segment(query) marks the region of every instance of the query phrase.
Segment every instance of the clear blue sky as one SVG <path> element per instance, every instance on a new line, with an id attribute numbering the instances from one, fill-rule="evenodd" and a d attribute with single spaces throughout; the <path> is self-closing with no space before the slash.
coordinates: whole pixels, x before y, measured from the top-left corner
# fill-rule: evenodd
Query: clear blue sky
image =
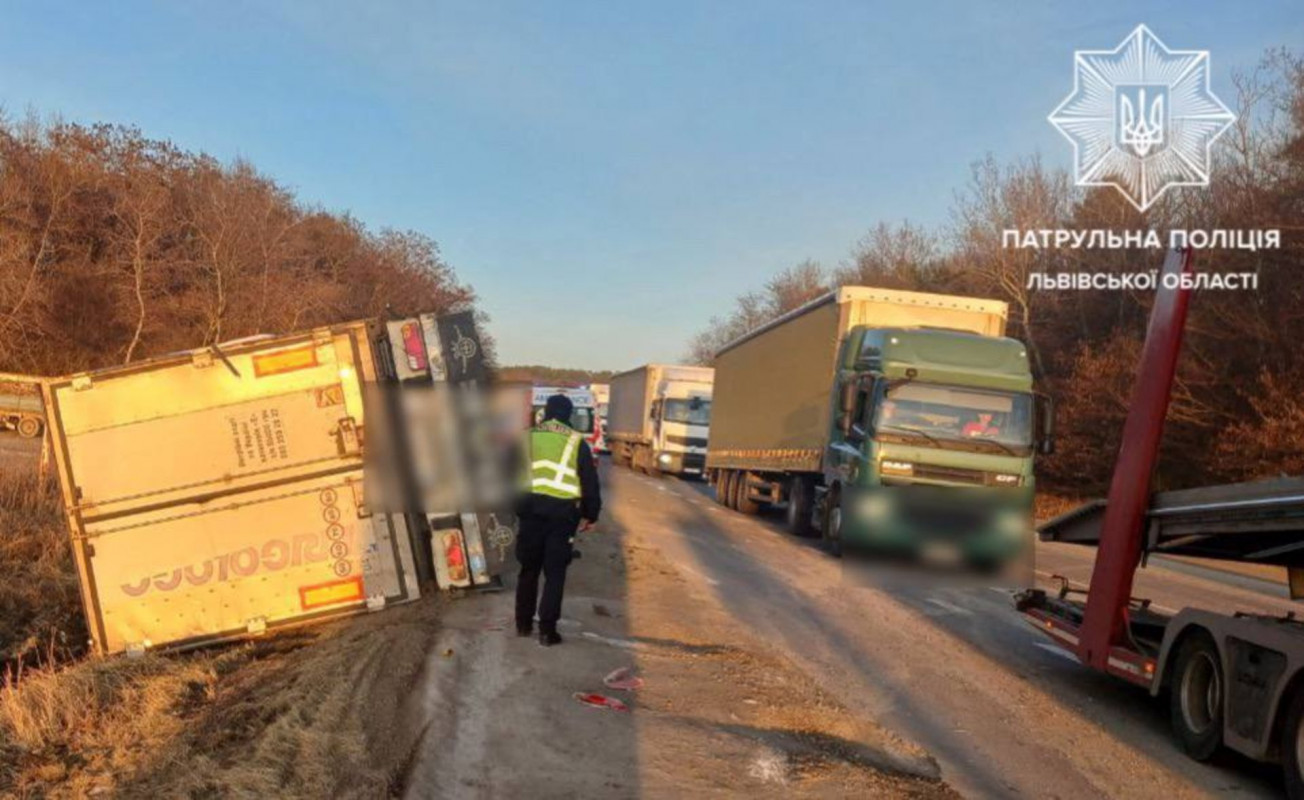
<path id="1" fill-rule="evenodd" d="M 0 102 L 11 115 L 31 110 L 75 120 L 125 123 L 223 159 L 244 156 L 312 203 L 352 213 L 370 225 L 417 229 L 434 237 L 461 276 L 478 289 L 505 362 L 616 368 L 680 357 L 689 336 L 740 294 L 804 257 L 835 265 L 865 231 L 880 220 L 944 224 L 954 192 L 966 182 L 971 162 L 990 152 L 1003 159 L 1040 151 L 1050 164 L 1069 166 L 1069 147 L 1044 119 L 1071 87 L 1073 49 L 1113 48 L 1138 23 L 1147 23 L 1171 48 L 1212 50 L 1213 89 L 1229 103 L 1231 69 L 1251 67 L 1266 47 L 1304 45 L 1304 3 L 1294 0 L 1255 2 L 778 2 L 443 2 L 225 2 L 8 3 L 0 29 Z"/>

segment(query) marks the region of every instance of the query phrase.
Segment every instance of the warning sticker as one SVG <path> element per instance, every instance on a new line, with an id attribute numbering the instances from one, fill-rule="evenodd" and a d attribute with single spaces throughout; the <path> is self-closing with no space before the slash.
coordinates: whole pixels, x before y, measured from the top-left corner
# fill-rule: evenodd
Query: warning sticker
<path id="1" fill-rule="evenodd" d="M 306 368 L 318 366 L 317 351 L 315 345 L 253 356 L 253 364 L 256 377 L 264 377 Z"/>
<path id="2" fill-rule="evenodd" d="M 363 600 L 363 579 L 359 576 L 340 581 L 336 581 L 299 588 L 302 610 L 308 610 L 314 608 Z"/>

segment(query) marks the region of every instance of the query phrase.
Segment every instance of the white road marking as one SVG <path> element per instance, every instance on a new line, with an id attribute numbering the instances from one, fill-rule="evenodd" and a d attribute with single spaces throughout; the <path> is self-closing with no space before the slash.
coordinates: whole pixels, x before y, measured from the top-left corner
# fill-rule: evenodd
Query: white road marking
<path id="1" fill-rule="evenodd" d="M 933 604 L 951 613 L 966 615 L 972 615 L 972 611 L 956 605 L 947 601 L 936 598 L 926 598 L 926 602 Z"/>
<path id="2" fill-rule="evenodd" d="M 583 631 L 582 636 L 589 639 L 609 645 L 626 649 L 639 649 L 643 647 L 642 643 L 633 641 L 604 636 L 590 631 Z"/>
<path id="3" fill-rule="evenodd" d="M 691 574 L 713 586 L 719 586 L 721 582 L 683 564 L 676 564 L 674 568 Z"/>
<path id="4" fill-rule="evenodd" d="M 1076 655 L 1056 645 L 1045 642 L 1034 642 L 1035 646 L 1055 655 L 1066 659 L 1075 663 L 1080 663 Z"/>

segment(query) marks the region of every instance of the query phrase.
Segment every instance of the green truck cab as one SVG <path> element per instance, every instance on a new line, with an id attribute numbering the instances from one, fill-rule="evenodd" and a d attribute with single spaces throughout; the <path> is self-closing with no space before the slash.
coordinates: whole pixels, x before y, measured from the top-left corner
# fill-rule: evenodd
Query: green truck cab
<path id="1" fill-rule="evenodd" d="M 1035 492 L 1034 451 L 1051 449 L 1049 403 L 1035 395 L 1025 346 L 1016 340 L 948 330 L 856 327 L 841 344 L 824 473 L 820 527 L 831 546 L 881 554 L 954 557 L 981 569 L 999 567 L 1020 555 L 1029 542 Z"/>

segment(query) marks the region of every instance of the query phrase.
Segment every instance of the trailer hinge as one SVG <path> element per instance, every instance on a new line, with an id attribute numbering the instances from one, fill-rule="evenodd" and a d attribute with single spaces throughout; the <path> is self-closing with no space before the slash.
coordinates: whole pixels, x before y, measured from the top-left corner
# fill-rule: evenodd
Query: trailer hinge
<path id="1" fill-rule="evenodd" d="M 386 596 L 382 594 L 368 596 L 366 603 L 369 612 L 375 612 L 383 610 L 386 606 L 387 602 Z"/>
<path id="2" fill-rule="evenodd" d="M 366 502 L 364 484 L 359 481 L 350 481 L 349 485 L 352 495 L 358 518 L 366 518 L 371 516 L 372 514 Z"/>
<path id="3" fill-rule="evenodd" d="M 71 382 L 71 386 L 74 391 L 82 391 L 92 388 L 92 378 L 87 374 L 80 374 L 72 377 Z"/>
<path id="4" fill-rule="evenodd" d="M 197 351 L 192 354 L 192 364 L 197 368 L 204 368 L 211 367 L 215 361 L 211 350 L 205 349 L 206 350 Z"/>
<path id="5" fill-rule="evenodd" d="M 264 617 L 256 617 L 248 620 L 246 624 L 247 633 L 251 635 L 261 635 L 267 632 L 267 619 Z"/>
<path id="6" fill-rule="evenodd" d="M 126 644 L 125 652 L 128 658 L 139 658 L 143 657 L 152 645 L 151 641 L 147 639 L 140 642 L 134 642 Z"/>
<path id="7" fill-rule="evenodd" d="M 315 343 L 320 344 L 330 343 L 333 339 L 334 333 L 328 328 L 319 328 L 312 331 L 312 338 Z"/>
<path id="8" fill-rule="evenodd" d="M 359 450 L 359 432 L 355 420 L 351 417 L 340 419 L 337 430 L 339 449 L 341 455 L 356 454 Z"/>

